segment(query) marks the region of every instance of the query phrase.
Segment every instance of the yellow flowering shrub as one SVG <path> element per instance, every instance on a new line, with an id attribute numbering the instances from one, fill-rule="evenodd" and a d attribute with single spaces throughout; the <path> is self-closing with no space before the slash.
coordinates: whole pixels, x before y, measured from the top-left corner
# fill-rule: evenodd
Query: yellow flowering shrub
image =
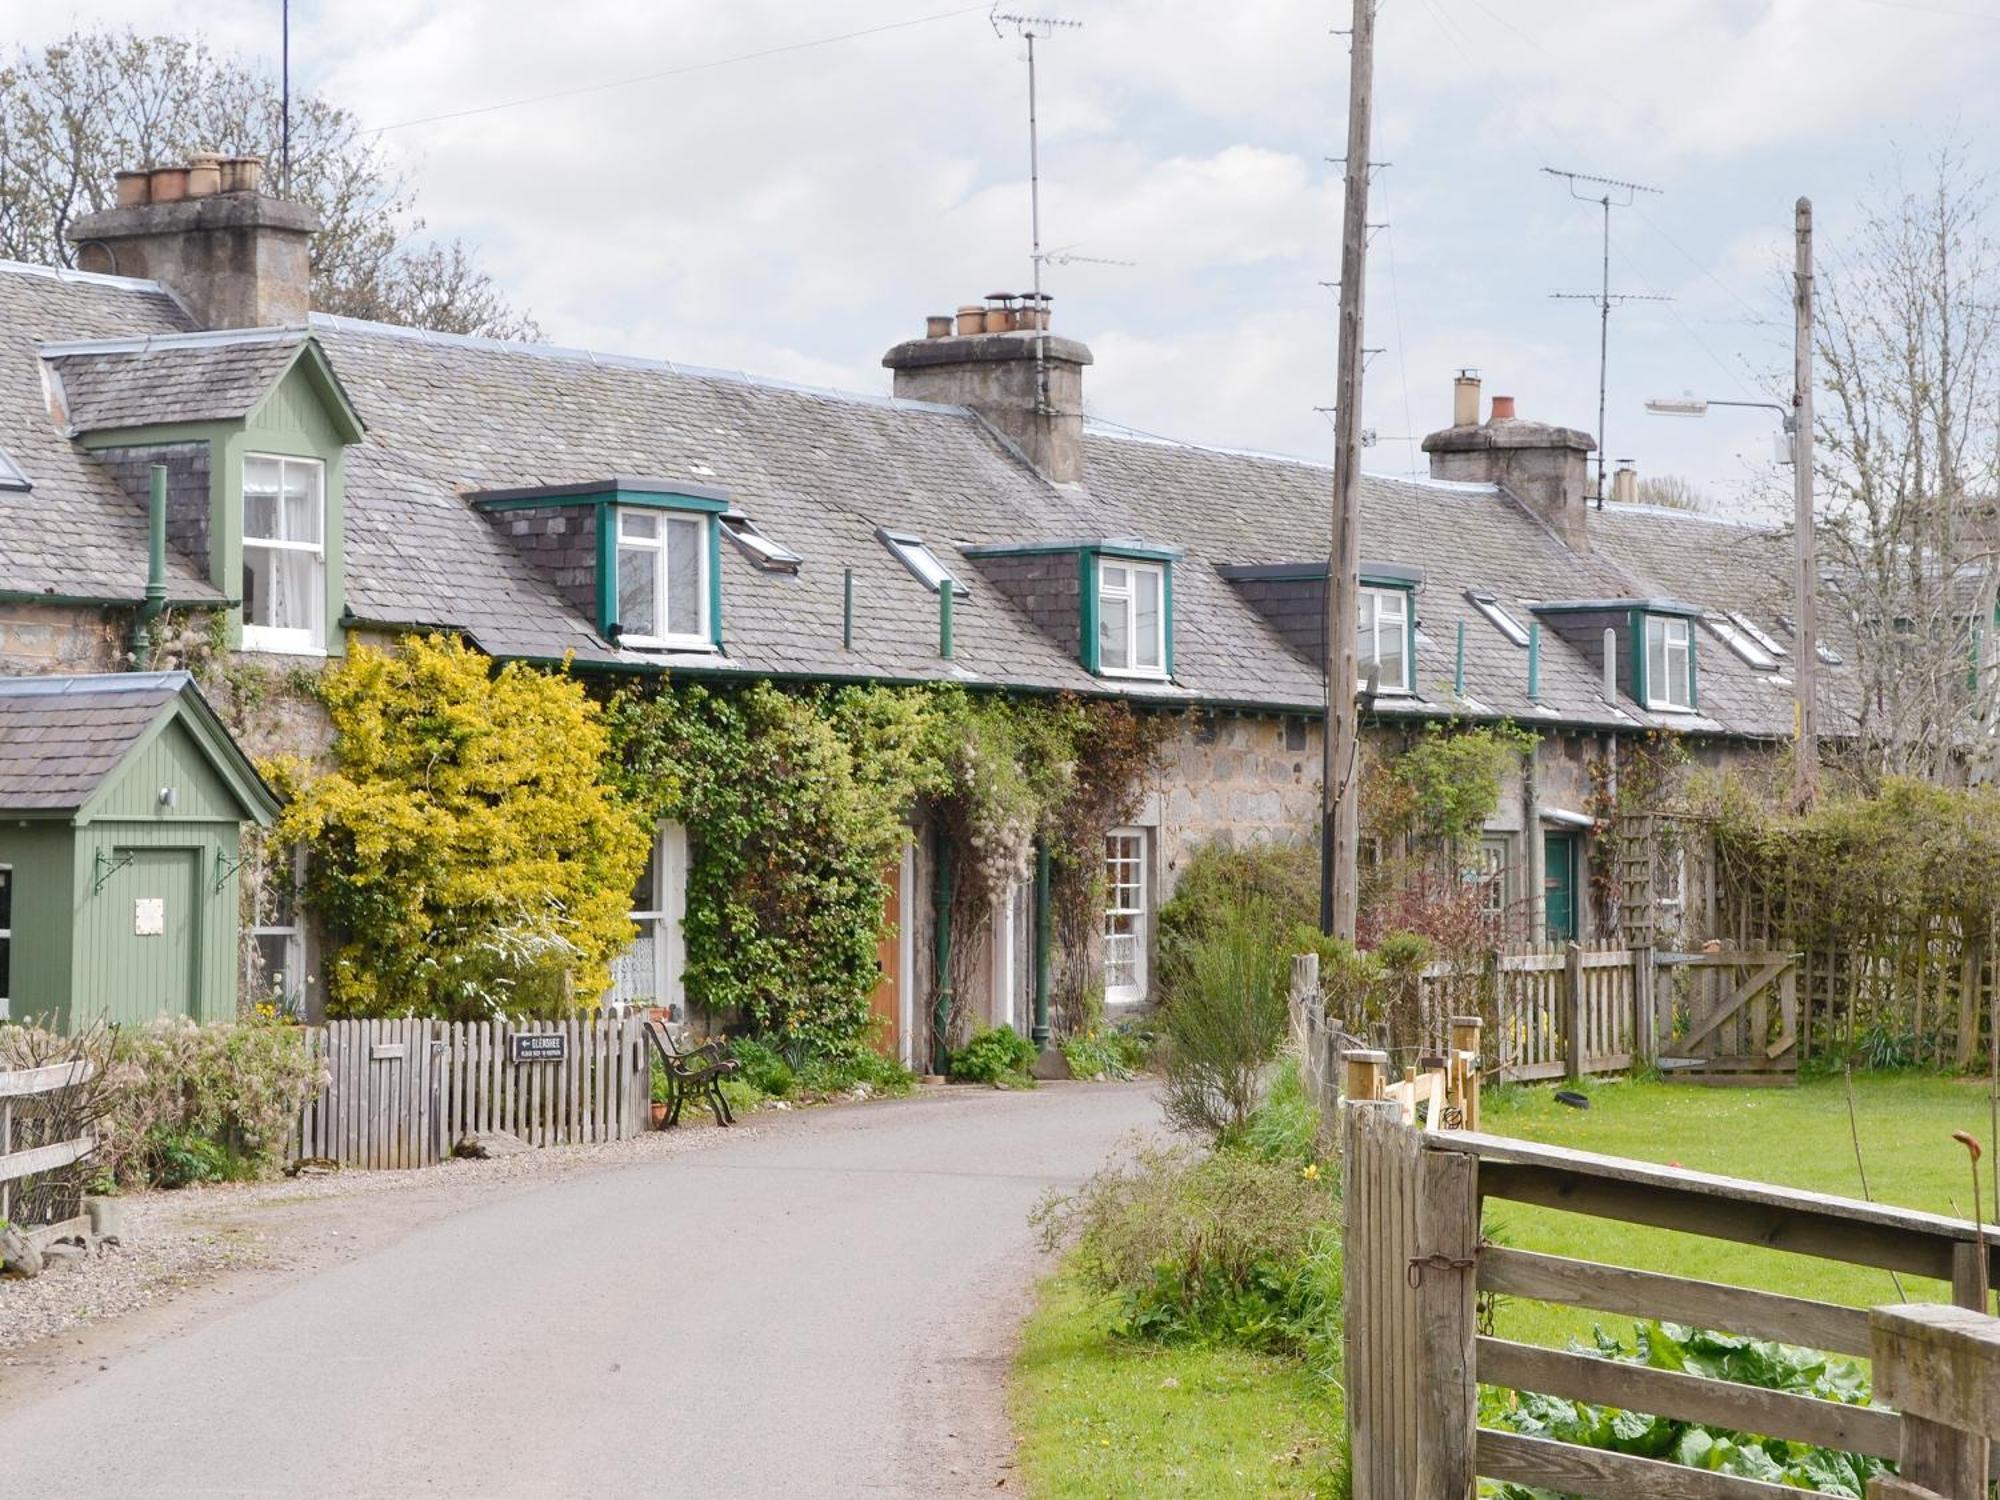
<path id="1" fill-rule="evenodd" d="M 609 983 L 609 960 L 635 936 L 626 913 L 651 841 L 647 825 L 606 779 L 608 737 L 599 710 L 575 680 L 515 663 L 498 666 L 452 637 L 408 638 L 393 655 L 358 645 L 323 677 L 321 691 L 335 731 L 332 768 L 319 773 L 295 758 L 272 762 L 266 771 L 288 798 L 278 836 L 310 847 L 305 894 L 329 928 L 328 1008 L 334 1016 L 416 1013 L 463 1020 L 494 1014 L 556 1015 L 594 1000 Z"/>

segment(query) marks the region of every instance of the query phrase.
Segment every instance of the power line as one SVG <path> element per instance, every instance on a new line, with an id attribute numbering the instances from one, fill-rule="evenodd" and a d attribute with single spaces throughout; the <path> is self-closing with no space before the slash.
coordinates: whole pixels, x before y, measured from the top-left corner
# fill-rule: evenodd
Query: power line
<path id="1" fill-rule="evenodd" d="M 973 14 L 987 14 L 989 5 L 978 4 L 836 34 L 792 42 L 700 62 L 678 65 L 637 75 L 399 121 L 365 130 L 363 134 L 378 135 L 391 131 L 481 115 L 561 99 L 592 94 L 854 40 Z"/>

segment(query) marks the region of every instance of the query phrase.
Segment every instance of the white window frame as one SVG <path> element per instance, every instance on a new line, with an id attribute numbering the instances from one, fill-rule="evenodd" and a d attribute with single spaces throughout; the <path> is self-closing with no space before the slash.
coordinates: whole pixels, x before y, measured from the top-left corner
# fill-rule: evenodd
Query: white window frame
<path id="1" fill-rule="evenodd" d="M 1681 616 L 1648 614 L 1644 617 L 1646 676 L 1646 707 L 1655 712 L 1694 713 L 1694 690 L 1693 621 Z M 1673 658 L 1677 651 L 1685 665 L 1686 701 L 1680 701 L 1672 696 Z M 1662 682 L 1656 682 L 1653 667 L 1653 650 L 1656 630 L 1661 644 Z"/>
<path id="2" fill-rule="evenodd" d="M 1105 839 L 1106 885 L 1104 919 L 1104 997 L 1106 1005 L 1133 1005 L 1145 1002 L 1149 987 L 1149 931 L 1152 885 L 1149 861 L 1150 845 L 1148 829 L 1135 827 L 1109 829 Z M 1122 948 L 1129 944 L 1130 978 L 1113 983 L 1114 970 L 1124 972 L 1124 959 L 1114 956 L 1114 943 Z M 1121 892 L 1136 890 L 1136 904 L 1122 904 Z M 1122 871 L 1123 866 L 1137 877 L 1135 882 L 1116 879 Z M 1129 930 L 1115 930 L 1129 923 Z"/>
<path id="3" fill-rule="evenodd" d="M 312 556 L 316 563 L 310 625 L 302 628 L 257 625 L 245 617 L 242 627 L 242 645 L 245 650 L 302 655 L 325 655 L 327 638 L 327 539 L 328 523 L 326 465 L 322 460 L 281 454 L 256 452 L 244 454 L 241 479 L 246 496 L 243 506 L 242 550 L 247 555 L 252 549 L 270 553 L 300 553 Z M 247 477 L 251 463 L 268 462 L 279 464 L 279 513 L 282 517 L 285 471 L 296 466 L 313 471 L 319 522 L 319 542 L 313 543 L 250 536 L 248 529 Z"/>
<path id="4" fill-rule="evenodd" d="M 941 593 L 943 581 L 951 581 L 956 599 L 970 598 L 971 591 L 966 582 L 944 565 L 933 549 L 920 537 L 911 533 L 892 530 L 878 527 L 877 536 L 906 569 L 933 593 Z"/>
<path id="5" fill-rule="evenodd" d="M 1167 572 L 1165 564 L 1118 557 L 1099 557 L 1097 568 L 1098 671 L 1105 676 L 1160 680 L 1166 679 L 1168 609 L 1167 600 Z M 1157 603 L 1153 644 L 1154 664 L 1143 664 L 1138 662 L 1138 576 L 1142 573 L 1155 578 Z M 1128 660 L 1122 665 L 1108 661 L 1104 640 L 1104 623 L 1115 609 L 1123 615 Z M 1121 586 L 1107 582 L 1107 570 L 1123 570 L 1127 581 Z"/>
<path id="6" fill-rule="evenodd" d="M 1734 614 L 1712 613 L 1704 616 L 1704 623 L 1738 658 L 1755 671 L 1770 673 L 1778 671 L 1780 664 L 1776 656 L 1765 650 Z"/>
<path id="7" fill-rule="evenodd" d="M 1529 632 L 1508 610 L 1496 594 L 1489 590 L 1467 590 L 1466 597 L 1479 613 L 1513 645 L 1524 648 L 1529 644 Z"/>
<path id="8" fill-rule="evenodd" d="M 1362 605 L 1373 602 L 1372 622 L 1364 623 L 1359 617 L 1361 605 L 1357 606 L 1357 638 L 1358 688 L 1366 688 L 1369 669 L 1380 660 L 1380 645 L 1384 619 L 1383 602 L 1392 600 L 1397 611 L 1394 621 L 1403 667 L 1402 680 L 1393 682 L 1384 678 L 1378 682 L 1378 693 L 1406 695 L 1412 691 L 1411 683 L 1414 667 L 1413 634 L 1411 627 L 1414 601 L 1410 590 L 1380 586 L 1363 586 L 1360 591 Z"/>
<path id="9" fill-rule="evenodd" d="M 624 553 L 628 550 L 649 554 L 653 561 L 654 609 L 656 622 L 664 621 L 668 605 L 669 542 L 675 521 L 696 523 L 698 629 L 691 633 L 665 633 L 645 635 L 624 631 L 621 618 L 618 645 L 640 649 L 713 651 L 711 614 L 710 531 L 714 518 L 702 512 L 659 507 L 613 506 L 609 515 L 613 530 L 611 595 L 619 601 Z M 657 518 L 659 535 L 652 538 L 625 536 L 624 518 L 629 513 Z"/>
<path id="10" fill-rule="evenodd" d="M 1483 899 L 1482 915 L 1488 923 L 1492 934 L 1497 937 L 1506 934 L 1514 904 L 1514 867 L 1512 834 L 1503 832 L 1483 832 L 1473 862 L 1466 872 L 1467 883 L 1480 887 Z"/>
<path id="11" fill-rule="evenodd" d="M 686 829 L 680 823 L 662 822 L 657 825 L 650 862 L 652 878 L 647 905 L 628 914 L 642 933 L 612 964 L 613 986 L 607 999 L 614 1003 L 658 1005 L 667 1008 L 670 1020 L 678 1023 L 687 1021 L 684 987 L 685 954 L 684 929 L 689 862 Z M 650 973 L 634 974 L 631 968 L 649 930 L 652 938 Z M 639 988 L 626 988 L 636 980 Z"/>
<path id="12" fill-rule="evenodd" d="M 248 933 L 251 951 L 261 952 L 257 939 L 278 938 L 284 942 L 284 961 L 275 978 L 269 970 L 257 975 L 261 988 L 251 997 L 259 1001 L 269 1000 L 274 991 L 287 998 L 296 997 L 299 1015 L 303 1018 L 307 1011 L 305 987 L 312 982 L 306 970 L 306 956 L 300 898 L 304 885 L 306 850 L 305 845 L 296 845 L 290 852 L 288 877 L 291 882 L 291 907 L 289 923 L 258 923 L 254 911 Z"/>

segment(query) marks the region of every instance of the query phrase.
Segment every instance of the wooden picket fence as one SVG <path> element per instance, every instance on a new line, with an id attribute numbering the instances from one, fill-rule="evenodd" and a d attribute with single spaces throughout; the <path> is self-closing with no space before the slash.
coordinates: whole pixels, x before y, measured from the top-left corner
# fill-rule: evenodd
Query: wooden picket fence
<path id="1" fill-rule="evenodd" d="M 641 1019 L 592 1017 L 549 1022 L 497 1020 L 451 1024 L 419 1018 L 339 1021 L 309 1030 L 309 1045 L 328 1081 L 301 1113 L 298 1155 L 369 1169 L 429 1166 L 447 1157 L 458 1140 L 470 1133 L 495 1132 L 512 1135 L 534 1147 L 627 1139 L 648 1128 L 651 1072 Z M 516 1036 L 560 1036 L 562 1056 L 556 1060 L 513 1060 Z"/>

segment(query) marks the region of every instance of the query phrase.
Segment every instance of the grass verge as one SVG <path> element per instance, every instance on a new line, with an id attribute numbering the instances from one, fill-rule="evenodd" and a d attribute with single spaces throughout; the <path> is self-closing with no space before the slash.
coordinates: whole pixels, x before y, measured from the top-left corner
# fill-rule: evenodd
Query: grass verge
<path id="1" fill-rule="evenodd" d="M 1338 1391 L 1299 1360 L 1210 1345 L 1169 1346 L 1111 1336 L 1119 1299 L 1094 1294 L 1074 1272 L 1063 1270 L 1043 1283 L 1024 1333 L 1010 1388 L 1025 1493 L 1039 1500 L 1151 1500 L 1155 1497 L 1296 1497 L 1329 1500 L 1338 1494 L 1335 1466 L 1341 1410 Z"/>

